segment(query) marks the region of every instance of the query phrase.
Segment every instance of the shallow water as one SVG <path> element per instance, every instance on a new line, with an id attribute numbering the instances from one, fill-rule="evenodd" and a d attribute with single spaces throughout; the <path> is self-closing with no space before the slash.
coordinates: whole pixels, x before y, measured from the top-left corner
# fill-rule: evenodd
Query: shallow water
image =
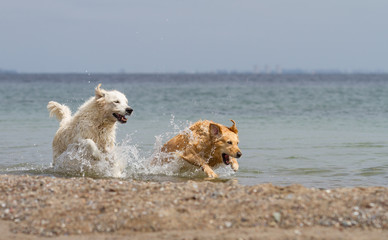
<path id="1" fill-rule="evenodd" d="M 228 119 L 234 119 L 238 125 L 242 157 L 239 161 L 240 169 L 236 174 L 225 165 L 215 171 L 221 176 L 220 182 L 235 179 L 241 184 L 248 185 L 268 182 L 285 185 L 297 183 L 312 187 L 330 188 L 335 187 L 388 185 L 388 75 L 233 75 L 205 74 L 124 75 L 112 74 L 18 74 L 14 75 L 0 75 L 0 101 L 0 173 L 66 176 L 66 173 L 56 173 L 51 167 L 51 141 L 58 127 L 58 121 L 49 118 L 46 106 L 50 99 L 66 104 L 74 111 L 93 94 L 95 86 L 100 82 L 105 89 L 117 89 L 126 95 L 134 111 L 127 124 L 118 126 L 117 139 L 119 155 L 128 165 L 124 178 L 154 181 L 186 181 L 190 179 L 203 180 L 204 176 L 201 171 L 177 173 L 174 165 L 163 168 L 153 168 L 148 164 L 153 153 L 164 142 L 199 119 L 209 119 L 228 126 L 232 124 Z"/>

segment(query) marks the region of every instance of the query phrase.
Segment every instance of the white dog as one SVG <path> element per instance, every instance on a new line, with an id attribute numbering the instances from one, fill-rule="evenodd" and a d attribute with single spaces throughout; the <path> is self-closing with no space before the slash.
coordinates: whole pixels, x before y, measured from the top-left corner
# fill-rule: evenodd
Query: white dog
<path id="1" fill-rule="evenodd" d="M 47 106 L 51 116 L 55 116 L 60 122 L 60 127 L 56 133 L 52 144 L 53 150 L 53 165 L 56 170 L 96 174 L 101 174 L 102 169 L 96 169 L 96 166 L 108 168 L 117 168 L 118 163 L 115 161 L 114 152 L 116 133 L 116 122 L 125 123 L 127 120 L 126 115 L 130 116 L 133 110 L 129 105 L 125 95 L 115 90 L 111 91 L 100 89 L 101 83 L 95 88 L 95 96 L 91 98 L 83 104 L 72 117 L 70 109 L 66 106 L 50 100 Z M 121 176 L 114 170 L 108 175 L 113 176 Z"/>

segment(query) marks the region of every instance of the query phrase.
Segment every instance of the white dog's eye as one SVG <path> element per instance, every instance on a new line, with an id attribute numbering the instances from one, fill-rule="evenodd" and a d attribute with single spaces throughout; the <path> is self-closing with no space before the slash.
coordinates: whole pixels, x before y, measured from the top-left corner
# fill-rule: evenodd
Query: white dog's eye
<path id="1" fill-rule="evenodd" d="M 232 144 L 232 141 L 229 141 L 226 143 L 231 144 Z"/>
<path id="2" fill-rule="evenodd" d="M 113 102 L 119 104 L 121 102 L 117 100 Z"/>

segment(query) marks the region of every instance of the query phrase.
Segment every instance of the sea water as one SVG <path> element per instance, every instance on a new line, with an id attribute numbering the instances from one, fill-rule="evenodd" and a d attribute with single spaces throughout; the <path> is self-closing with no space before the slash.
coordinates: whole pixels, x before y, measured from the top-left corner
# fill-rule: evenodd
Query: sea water
<path id="1" fill-rule="evenodd" d="M 239 159 L 240 169 L 236 173 L 227 166 L 221 166 L 215 170 L 220 177 L 219 181 L 237 180 L 240 184 L 249 185 L 269 182 L 278 185 L 301 184 L 310 187 L 328 188 L 358 186 L 388 186 L 388 75 L 358 74 L 286 75 L 234 74 L 86 74 L 5 74 L 0 76 L 0 174 L 26 174 L 56 176 L 69 176 L 69 174 L 56 171 L 52 166 L 52 152 L 51 143 L 59 124 L 56 119 L 50 118 L 46 106 L 52 100 L 68 105 L 74 113 L 81 104 L 94 94 L 94 88 L 102 82 L 102 88 L 119 90 L 126 95 L 134 112 L 125 124 L 119 124 L 117 131 L 117 156 L 128 165 L 122 179 L 149 181 L 172 181 L 203 180 L 205 176 L 197 167 L 183 174 L 178 171 L 179 165 L 152 166 L 151 162 L 163 143 L 198 120 L 205 118 L 231 127 L 230 119 L 236 120 L 239 131 L 240 145 L 243 156 Z"/>

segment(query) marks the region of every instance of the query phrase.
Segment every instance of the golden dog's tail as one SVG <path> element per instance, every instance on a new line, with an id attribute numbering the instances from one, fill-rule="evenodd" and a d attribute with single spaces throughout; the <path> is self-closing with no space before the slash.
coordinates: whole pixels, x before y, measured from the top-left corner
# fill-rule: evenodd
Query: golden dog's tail
<path id="1" fill-rule="evenodd" d="M 66 120 L 71 118 L 71 110 L 66 106 L 58 103 L 54 101 L 50 101 L 47 106 L 48 111 L 49 109 L 50 117 L 51 117 L 55 116 L 58 120 L 58 121 L 62 122 Z"/>

